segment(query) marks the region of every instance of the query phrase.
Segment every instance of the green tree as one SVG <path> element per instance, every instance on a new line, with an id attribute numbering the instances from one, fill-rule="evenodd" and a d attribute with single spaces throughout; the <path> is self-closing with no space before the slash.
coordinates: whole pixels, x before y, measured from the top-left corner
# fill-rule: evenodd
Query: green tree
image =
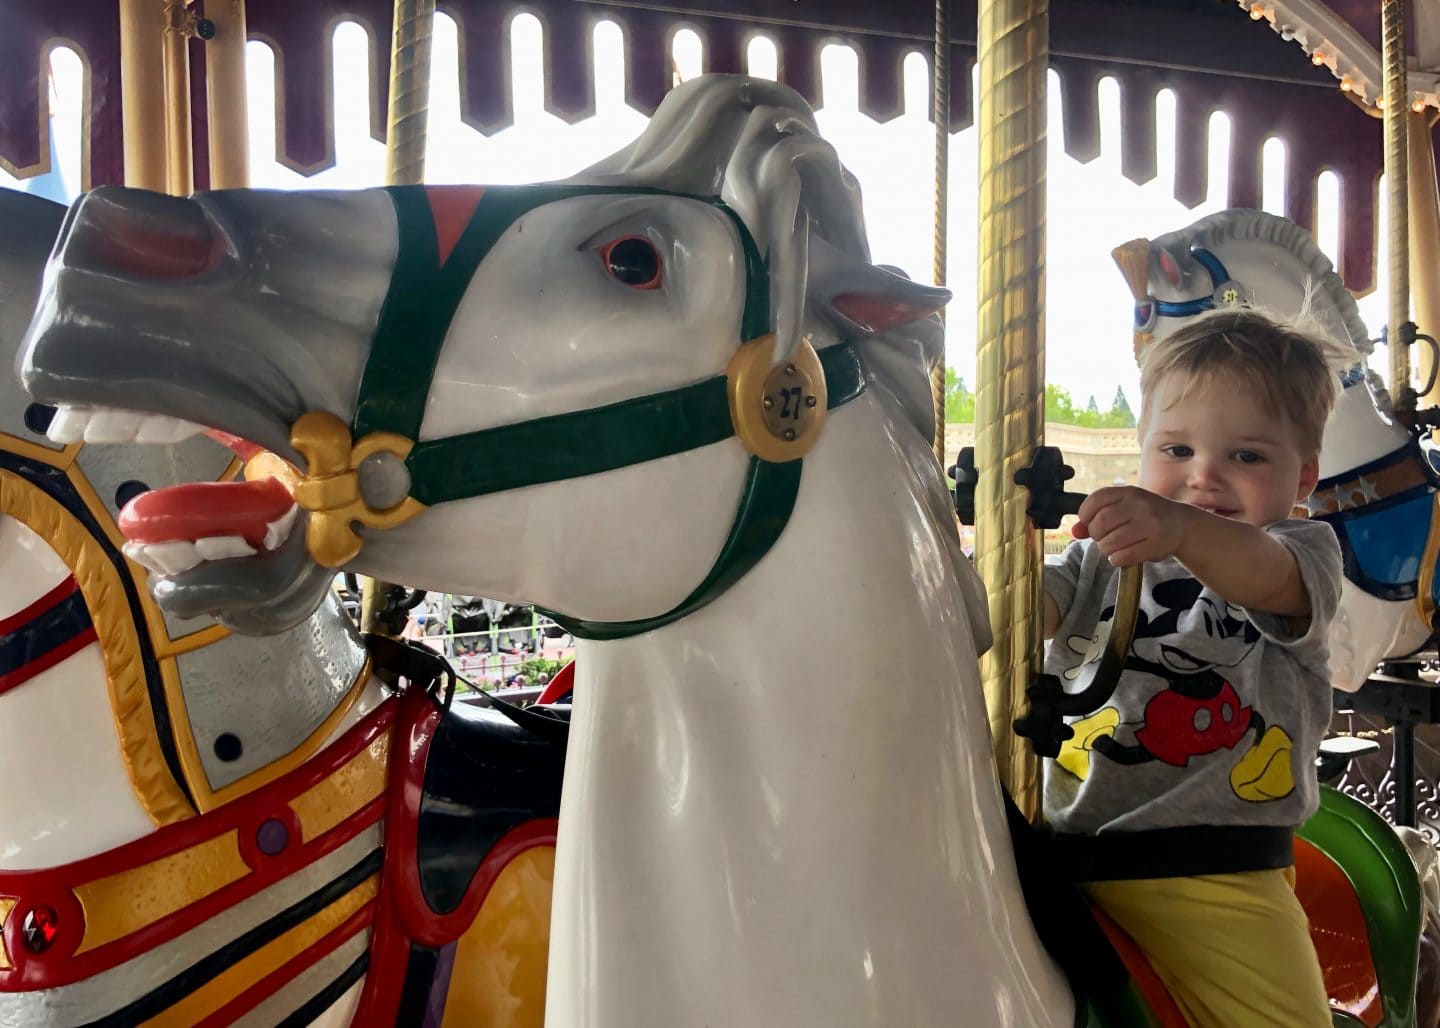
<path id="1" fill-rule="evenodd" d="M 967 387 L 964 379 L 959 377 L 954 368 L 947 368 L 945 375 L 945 419 L 947 423 L 973 423 L 975 419 L 975 396 Z"/>
<path id="2" fill-rule="evenodd" d="M 1122 388 L 1117 386 L 1116 394 L 1111 409 L 1110 413 L 1119 419 L 1123 427 L 1134 427 L 1137 423 Z"/>

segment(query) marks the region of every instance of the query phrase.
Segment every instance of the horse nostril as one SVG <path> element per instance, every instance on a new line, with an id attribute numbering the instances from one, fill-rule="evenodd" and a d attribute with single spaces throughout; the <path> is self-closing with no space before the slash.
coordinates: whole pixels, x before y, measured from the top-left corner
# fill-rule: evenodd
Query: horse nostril
<path id="1" fill-rule="evenodd" d="M 116 273 L 133 279 L 176 279 L 195 275 L 217 264 L 222 249 L 203 210 L 192 200 L 130 190 L 101 190 L 84 199 L 67 236 L 62 255 L 65 264 Z"/>

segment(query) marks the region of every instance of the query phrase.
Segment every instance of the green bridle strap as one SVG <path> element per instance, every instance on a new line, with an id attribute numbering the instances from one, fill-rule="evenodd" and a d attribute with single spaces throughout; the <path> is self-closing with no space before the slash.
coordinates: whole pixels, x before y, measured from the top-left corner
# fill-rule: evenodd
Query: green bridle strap
<path id="1" fill-rule="evenodd" d="M 548 610 L 541 610 L 577 638 L 605 641 L 634 636 L 668 625 L 709 604 L 749 572 L 773 546 L 787 525 L 798 495 L 803 459 L 773 464 L 751 455 L 744 488 L 731 530 L 707 576 L 677 607 L 656 616 L 624 622 L 599 622 L 573 618 Z M 829 394 L 827 409 L 834 409 L 864 392 L 864 369 L 855 343 L 848 342 L 819 351 Z"/>
<path id="2" fill-rule="evenodd" d="M 360 384 L 352 428 L 356 440 L 377 431 L 389 431 L 411 439 L 418 439 L 431 381 L 450 325 L 475 271 L 501 236 L 525 213 L 552 202 L 582 196 L 651 196 L 690 199 L 713 207 L 728 216 L 741 239 L 746 288 L 738 341 L 743 342 L 769 332 L 769 272 L 751 233 L 738 214 L 720 199 L 643 187 L 564 184 L 485 187 L 472 216 L 445 262 L 441 265 L 434 218 L 425 186 L 402 186 L 386 188 L 395 208 L 398 230 L 398 249 L 395 267 Z"/>
<path id="3" fill-rule="evenodd" d="M 725 376 L 717 376 L 695 384 L 587 410 L 576 411 L 415 444 L 405 462 L 412 479 L 410 494 L 427 505 L 601 473 L 681 453 L 725 440 L 734 435 Z M 818 352 L 832 408 L 863 392 L 863 372 L 855 343 L 845 342 Z"/>

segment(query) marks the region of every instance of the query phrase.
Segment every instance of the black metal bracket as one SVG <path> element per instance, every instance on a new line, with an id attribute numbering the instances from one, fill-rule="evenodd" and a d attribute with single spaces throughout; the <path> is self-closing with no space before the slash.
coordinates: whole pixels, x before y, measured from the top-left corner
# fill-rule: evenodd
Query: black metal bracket
<path id="1" fill-rule="evenodd" d="M 1037 527 L 1048 529 L 1058 528 L 1064 515 L 1077 513 L 1087 495 L 1063 491 L 1063 484 L 1075 476 L 1074 468 L 1064 463 L 1062 452 L 1057 447 L 1041 446 L 1036 448 L 1028 465 L 1014 472 L 1014 482 L 1030 490 L 1030 500 L 1026 513 Z"/>
<path id="2" fill-rule="evenodd" d="M 946 471 L 955 482 L 953 497 L 956 513 L 962 524 L 973 527 L 975 523 L 975 489 L 979 479 L 974 459 L 974 447 L 965 447 L 960 450 L 955 465 Z"/>

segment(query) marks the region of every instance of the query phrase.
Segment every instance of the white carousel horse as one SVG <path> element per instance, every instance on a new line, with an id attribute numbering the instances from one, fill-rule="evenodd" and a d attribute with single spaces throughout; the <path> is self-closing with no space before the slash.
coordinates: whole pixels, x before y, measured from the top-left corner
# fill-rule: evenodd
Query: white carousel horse
<path id="1" fill-rule="evenodd" d="M 239 467 L 234 454 L 192 425 L 167 416 L 61 415 L 27 397 L 12 370 L 65 209 L 7 189 L 0 196 L 0 777 L 0 1026 L 278 1021 L 297 1016 L 314 1025 L 347 1025 L 369 997 L 364 973 L 386 930 L 373 902 L 380 860 L 407 851 L 401 833 L 386 828 L 386 796 L 412 787 L 401 770 L 426 765 L 392 757 L 391 739 L 422 705 L 387 696 L 333 591 L 306 596 L 295 627 L 265 639 L 231 633 L 206 616 L 184 620 L 162 612 L 145 589 L 145 568 L 124 558 L 117 516 L 125 502 L 148 489 L 212 482 Z M 452 1006 L 470 1012 L 509 1004 L 516 1023 L 538 1024 L 543 997 L 544 952 L 523 954 L 533 939 L 512 939 L 489 956 L 527 969 L 540 983 L 505 992 L 503 975 L 451 992 Z M 455 937 L 429 940 L 454 968 L 456 939 L 477 915 L 469 905 L 446 929 Z M 541 847 L 533 847 L 516 866 L 550 891 Z M 114 354 L 96 353 L 102 373 L 117 378 L 123 367 Z M 550 815 L 558 799 L 558 761 L 551 762 Z M 159 559 L 184 563 L 190 556 L 174 546 Z M 501 916 L 512 932 L 527 930 L 523 918 Z M 530 762 L 536 782 L 548 777 L 541 762 Z M 445 750 L 448 722 L 430 756 Z M 434 759 L 426 785 L 441 786 Z M 391 946 L 413 936 L 391 929 Z M 407 823 L 398 800 L 393 824 Z"/>
<path id="2" fill-rule="evenodd" d="M 78 206 L 56 254 L 22 364 L 28 389 L 61 409 L 159 411 L 235 434 L 290 462 L 288 496 L 243 484 L 199 534 L 234 534 L 224 510 L 257 507 L 275 518 L 295 510 L 294 544 L 168 570 L 154 548 L 191 540 L 187 493 L 164 489 L 137 500 L 127 527 L 135 555 L 158 566 L 153 591 L 172 613 L 204 612 L 249 631 L 284 631 L 327 568 L 344 568 L 435 590 L 541 603 L 582 641 L 557 859 L 546 1014 L 550 1026 L 938 1024 L 1072 1026 L 1076 1001 L 1033 930 L 1016 878 L 975 660 L 990 638 L 982 589 L 960 546 L 933 438 L 928 372 L 943 350 L 930 314 L 946 296 L 870 265 L 856 188 L 794 91 L 767 81 L 703 76 L 672 91 L 635 144 L 568 181 L 523 187 L 407 187 L 347 194 L 212 193 L 187 200 L 102 189 Z M 897 612 L 894 645 L 879 650 L 854 628 L 878 605 Z M 94 368 L 104 352 L 123 353 L 123 379 Z"/>
<path id="3" fill-rule="evenodd" d="M 1188 318 L 1218 303 L 1248 301 L 1292 317 L 1306 307 L 1338 347 L 1353 356 L 1353 364 L 1342 377 L 1342 393 L 1326 429 L 1320 461 L 1320 481 L 1307 505 L 1309 515 L 1330 521 L 1341 541 L 1347 577 L 1330 640 L 1333 685 L 1350 692 L 1360 687 L 1384 658 L 1409 656 L 1432 645 L 1432 619 L 1436 609 L 1435 547 L 1440 544 L 1440 519 L 1436 518 L 1437 480 L 1428 452 L 1395 417 L 1382 381 L 1363 364 L 1373 347 L 1352 296 L 1307 232 L 1287 219 L 1255 210 L 1237 209 L 1216 213 L 1153 240 L 1135 240 L 1117 249 L 1116 256 L 1137 298 L 1136 333 L 1152 336 L 1157 346 Z"/>
<path id="4" fill-rule="evenodd" d="M 1030 926 L 1012 866 L 975 659 L 989 638 L 978 580 L 960 550 L 941 469 L 929 450 L 933 415 L 926 370 L 939 355 L 938 335 L 925 324 L 901 336 L 878 331 L 928 315 L 946 296 L 869 265 L 855 185 L 793 91 L 766 81 L 716 78 L 677 87 L 636 144 L 568 182 L 532 187 L 401 189 L 344 194 L 216 193 L 183 200 L 120 190 L 97 190 L 73 213 L 24 362 L 24 380 L 38 399 L 68 408 L 159 410 L 246 438 L 308 469 L 295 494 L 309 503 L 328 485 L 361 506 L 299 513 L 296 530 L 328 563 L 428 589 L 542 603 L 584 636 L 561 822 L 547 1017 L 549 1025 L 849 1024 L 1073 1025 L 1073 1000 Z M 310 553 L 286 549 L 160 575 L 154 590 L 167 610 L 280 630 L 295 613 L 252 601 L 264 590 L 321 593 Z M 878 605 L 895 612 L 900 638 L 880 649 L 851 628 Z M 167 256 L 156 266 L 109 245 L 142 224 Z M 748 443 L 732 436 L 725 369 L 731 369 Z M 124 352 L 124 379 L 87 370 L 111 346 Z M 391 512 L 353 538 L 347 525 L 367 503 Z M 350 473 L 352 420 L 369 454 L 368 472 Z M 285 581 L 261 581 L 261 562 L 285 563 Z M 166 261 L 188 264 L 188 278 L 166 275 Z"/>

